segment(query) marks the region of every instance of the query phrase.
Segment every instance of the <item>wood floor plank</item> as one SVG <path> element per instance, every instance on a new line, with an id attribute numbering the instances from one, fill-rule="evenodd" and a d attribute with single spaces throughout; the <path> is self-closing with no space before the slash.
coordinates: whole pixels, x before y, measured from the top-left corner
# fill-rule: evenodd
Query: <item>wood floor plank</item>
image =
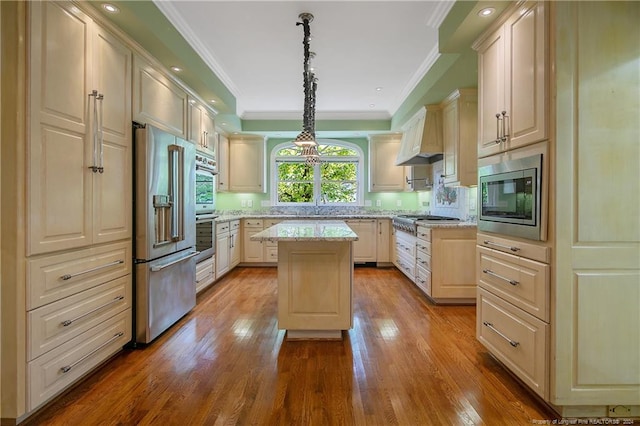
<path id="1" fill-rule="evenodd" d="M 475 306 L 439 306 L 431 304 L 410 281 L 395 269 L 356 268 L 354 290 L 354 328 L 343 334 L 343 341 L 287 341 L 283 330 L 277 329 L 277 272 L 275 268 L 237 268 L 199 296 L 196 308 L 151 344 L 141 349 L 126 349 L 73 389 L 25 421 L 26 425 L 403 425 L 524 425 L 535 419 L 554 419 L 554 414 L 538 401 L 500 366 L 475 339 Z"/>

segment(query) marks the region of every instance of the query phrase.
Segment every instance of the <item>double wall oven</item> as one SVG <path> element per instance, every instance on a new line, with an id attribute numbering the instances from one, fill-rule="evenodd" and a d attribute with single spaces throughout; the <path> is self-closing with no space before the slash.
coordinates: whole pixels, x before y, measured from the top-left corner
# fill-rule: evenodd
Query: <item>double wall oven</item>
<path id="1" fill-rule="evenodd" d="M 215 254 L 215 228 L 214 224 L 216 203 L 216 177 L 217 171 L 215 159 L 207 153 L 197 152 L 195 159 L 195 201 L 196 223 L 196 249 L 199 253 L 196 257 L 196 262 L 209 258 Z"/>

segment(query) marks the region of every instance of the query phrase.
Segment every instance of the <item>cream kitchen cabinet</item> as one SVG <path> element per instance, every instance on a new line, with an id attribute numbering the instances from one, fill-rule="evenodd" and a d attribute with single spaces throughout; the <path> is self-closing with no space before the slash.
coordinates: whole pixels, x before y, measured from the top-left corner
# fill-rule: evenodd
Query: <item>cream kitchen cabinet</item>
<path id="1" fill-rule="evenodd" d="M 188 139 L 196 145 L 197 149 L 209 154 L 215 158 L 217 141 L 216 140 L 217 134 L 215 128 L 214 113 L 195 99 L 191 98 L 189 101 L 188 112 L 189 110 L 189 126 Z"/>
<path id="2" fill-rule="evenodd" d="M 196 292 L 198 293 L 207 288 L 211 284 L 215 281 L 215 269 L 216 271 L 215 262 L 216 257 L 215 255 L 196 264 Z"/>
<path id="3" fill-rule="evenodd" d="M 226 222 L 222 222 L 216 223 L 216 279 L 220 278 L 240 263 L 241 246 L 238 237 L 240 226 L 240 220 L 233 220 Z"/>
<path id="4" fill-rule="evenodd" d="M 391 226 L 391 220 L 387 219 L 377 219 L 376 222 L 377 231 L 376 242 L 376 261 L 378 265 L 391 263 L 392 259 L 391 253 L 392 249 Z"/>
<path id="5" fill-rule="evenodd" d="M 27 202 L 28 237 L 27 254 L 35 254 L 87 246 L 131 237 L 131 134 L 131 51 L 79 10 L 66 3 L 43 2 L 32 4 L 31 19 L 33 30 L 30 53 L 31 74 L 30 83 L 30 128 Z"/>
<path id="6" fill-rule="evenodd" d="M 266 189 L 265 158 L 266 143 L 264 137 L 248 136 L 234 136 L 229 139 L 229 191 L 233 192 L 264 193 Z"/>
<path id="7" fill-rule="evenodd" d="M 243 242 L 242 247 L 243 251 L 242 262 L 251 263 L 260 263 L 264 261 L 264 241 L 252 241 L 250 237 L 263 230 L 263 219 L 243 219 L 242 224 Z"/>
<path id="8" fill-rule="evenodd" d="M 394 240 L 395 244 L 393 262 L 395 266 L 413 282 L 415 282 L 416 268 L 416 236 L 400 230 L 394 229 Z"/>
<path id="9" fill-rule="evenodd" d="M 218 132 L 217 139 L 217 143 L 216 156 L 218 172 L 217 179 L 217 192 L 229 192 L 229 140 L 226 135 Z"/>
<path id="10" fill-rule="evenodd" d="M 133 120 L 142 123 L 150 123 L 162 129 L 185 139 L 189 138 L 188 131 L 188 96 L 186 91 L 166 73 L 162 71 L 162 67 L 153 63 L 151 58 L 144 57 L 137 53 L 134 57 L 133 86 Z"/>
<path id="11" fill-rule="evenodd" d="M 351 219 L 344 222 L 358 235 L 358 240 L 354 241 L 352 245 L 353 249 L 353 258 L 354 262 L 376 262 L 377 258 L 376 246 L 377 238 L 377 223 L 375 219 Z"/>
<path id="12" fill-rule="evenodd" d="M 400 192 L 405 190 L 405 167 L 395 165 L 395 160 L 398 154 L 400 148 L 401 134 L 380 134 L 380 135 L 369 135 L 369 192 Z"/>
<path id="13" fill-rule="evenodd" d="M 478 53 L 478 79 L 479 83 L 478 108 L 478 156 L 483 157 L 543 140 L 548 138 L 549 84 L 549 35 L 548 2 L 528 1 L 522 4 L 517 3 L 497 21 L 497 27 L 479 38 L 473 46 Z"/>
<path id="14" fill-rule="evenodd" d="M 445 185 L 460 186 L 466 186 L 477 185 L 477 89 L 457 89 L 442 102 L 443 128 L 443 168 L 442 177 Z"/>
<path id="15" fill-rule="evenodd" d="M 416 247 L 416 260 L 417 272 L 416 283 L 425 293 L 429 298 L 438 303 L 475 303 L 476 289 L 475 254 L 476 228 L 446 228 L 442 227 L 432 228 L 418 225 Z"/>

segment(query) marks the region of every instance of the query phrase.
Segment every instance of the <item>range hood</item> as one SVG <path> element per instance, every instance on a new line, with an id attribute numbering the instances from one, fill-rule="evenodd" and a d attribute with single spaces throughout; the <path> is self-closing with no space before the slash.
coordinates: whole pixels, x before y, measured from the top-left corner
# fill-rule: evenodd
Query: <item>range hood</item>
<path id="1" fill-rule="evenodd" d="M 440 105 L 428 105 L 423 107 L 402 127 L 403 135 L 400 147 L 396 161 L 396 166 L 401 166 L 422 165 L 432 163 L 436 158 L 441 160 L 443 151 L 442 112 Z"/>

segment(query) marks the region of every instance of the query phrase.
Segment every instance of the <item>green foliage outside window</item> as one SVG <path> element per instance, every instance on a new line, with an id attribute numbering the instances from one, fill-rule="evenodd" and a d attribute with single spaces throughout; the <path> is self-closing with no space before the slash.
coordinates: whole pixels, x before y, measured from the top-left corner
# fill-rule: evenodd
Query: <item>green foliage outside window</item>
<path id="1" fill-rule="evenodd" d="M 313 204 L 317 198 L 323 203 L 356 203 L 358 191 L 358 167 L 359 155 L 354 149 L 337 145 L 319 145 L 318 150 L 322 161 L 319 165 L 311 166 L 306 164 L 300 154 L 299 148 L 289 147 L 280 149 L 277 153 L 275 166 L 277 174 L 277 203 L 306 203 Z"/>

